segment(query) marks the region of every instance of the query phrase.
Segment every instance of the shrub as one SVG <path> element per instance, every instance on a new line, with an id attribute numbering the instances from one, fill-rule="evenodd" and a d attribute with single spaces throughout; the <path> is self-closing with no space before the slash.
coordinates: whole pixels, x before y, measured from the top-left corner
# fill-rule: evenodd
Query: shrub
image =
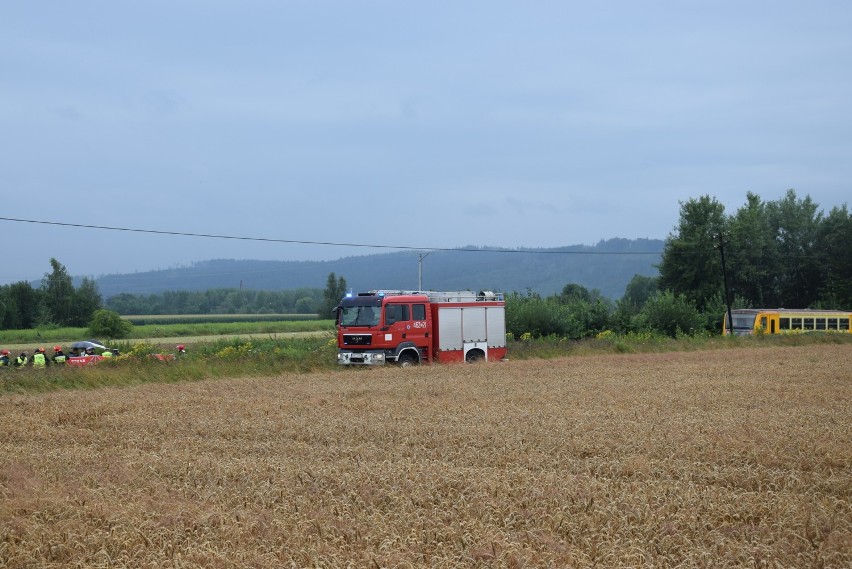
<path id="1" fill-rule="evenodd" d="M 676 295 L 670 291 L 666 291 L 655 296 L 648 300 L 636 318 L 643 328 L 652 330 L 674 338 L 683 333 L 692 334 L 704 328 L 704 318 L 694 305 L 682 294 Z"/>
<path id="2" fill-rule="evenodd" d="M 521 337 L 526 333 L 535 338 L 552 335 L 564 335 L 566 329 L 565 320 L 561 315 L 562 307 L 553 301 L 543 299 L 534 294 L 529 294 L 525 297 L 515 295 L 508 297 L 506 304 L 506 323 L 508 332 Z"/>
<path id="3" fill-rule="evenodd" d="M 131 323 L 122 319 L 118 313 L 110 310 L 101 309 L 94 312 L 93 317 L 89 325 L 89 332 L 96 337 L 106 337 L 112 339 L 119 339 L 128 337 L 133 327 Z"/>

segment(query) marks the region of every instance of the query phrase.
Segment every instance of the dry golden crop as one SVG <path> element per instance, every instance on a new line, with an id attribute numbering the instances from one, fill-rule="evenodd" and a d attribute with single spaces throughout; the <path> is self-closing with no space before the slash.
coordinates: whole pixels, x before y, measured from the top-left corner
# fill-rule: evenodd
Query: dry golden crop
<path id="1" fill-rule="evenodd" d="M 846 345 L 597 356 L 490 364 L 378 369 L 58 392 L 0 397 L 0 565 L 15 567 L 852 567 L 852 351 Z"/>

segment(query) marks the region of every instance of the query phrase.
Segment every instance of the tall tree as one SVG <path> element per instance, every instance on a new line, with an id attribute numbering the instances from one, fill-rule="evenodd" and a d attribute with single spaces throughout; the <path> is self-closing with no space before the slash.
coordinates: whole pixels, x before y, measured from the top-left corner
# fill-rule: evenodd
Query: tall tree
<path id="1" fill-rule="evenodd" d="M 824 219 L 818 232 L 816 248 L 819 264 L 823 271 L 823 279 L 820 294 L 821 303 L 827 307 L 846 310 L 852 309 L 852 217 L 845 204 L 841 207 L 834 207 Z"/>
<path id="2" fill-rule="evenodd" d="M 69 325 L 74 326 L 87 326 L 93 316 L 94 312 L 102 308 L 102 299 L 95 281 L 85 276 L 74 293 L 73 318 Z"/>
<path id="3" fill-rule="evenodd" d="M 7 309 L 4 329 L 26 329 L 35 327 L 39 322 L 39 316 L 43 311 L 43 303 L 39 289 L 35 289 L 26 280 L 9 285 L 7 291 Z"/>
<path id="4" fill-rule="evenodd" d="M 326 287 L 323 294 L 323 301 L 318 312 L 318 317 L 322 319 L 327 319 L 332 317 L 333 312 L 346 293 L 347 284 L 345 280 L 342 276 L 338 277 L 333 272 L 328 275 Z"/>
<path id="5" fill-rule="evenodd" d="M 682 202 L 678 227 L 666 240 L 660 266 L 659 289 L 671 291 L 677 295 L 684 295 L 687 301 L 693 303 L 699 310 L 703 310 L 705 303 L 724 288 L 719 247 L 720 239 L 726 235 L 727 221 L 724 212 L 724 206 L 714 198 L 706 195 L 696 199 Z"/>
<path id="6" fill-rule="evenodd" d="M 44 302 L 48 312 L 48 318 L 54 323 L 65 326 L 70 325 L 74 319 L 74 288 L 72 279 L 65 267 L 54 258 L 50 258 L 50 262 L 52 269 L 52 273 L 45 273 L 42 283 L 42 287 Z"/>
<path id="7" fill-rule="evenodd" d="M 727 265 L 732 289 L 731 293 L 745 298 L 754 307 L 778 306 L 779 292 L 776 285 L 777 277 L 776 271 L 779 255 L 775 232 L 771 222 L 767 205 L 755 194 L 748 192 L 745 206 L 740 208 L 730 220 L 729 229 L 728 261 Z"/>
<path id="8" fill-rule="evenodd" d="M 9 329 L 6 325 L 7 315 L 12 309 L 12 302 L 8 293 L 8 286 L 0 286 L 0 329 Z"/>
<path id="9" fill-rule="evenodd" d="M 775 234 L 778 253 L 778 259 L 776 280 L 778 289 L 778 307 L 807 308 L 818 300 L 822 271 L 818 261 L 816 248 L 818 229 L 822 220 L 822 213 L 817 211 L 819 206 L 807 196 L 803 199 L 798 199 L 795 190 L 789 189 L 783 199 L 768 203 L 768 213 L 771 227 Z"/>
<path id="10" fill-rule="evenodd" d="M 641 309 L 647 301 L 659 291 L 658 277 L 653 277 L 636 274 L 626 286 L 624 295 L 622 301 L 637 309 Z"/>

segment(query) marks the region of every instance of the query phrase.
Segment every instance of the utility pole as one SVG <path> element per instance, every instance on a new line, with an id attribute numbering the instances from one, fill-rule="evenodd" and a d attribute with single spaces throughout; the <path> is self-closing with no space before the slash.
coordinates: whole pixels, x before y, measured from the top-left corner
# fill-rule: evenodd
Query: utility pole
<path id="1" fill-rule="evenodd" d="M 727 308 L 727 317 L 732 336 L 734 332 L 731 304 L 728 285 L 724 248 L 729 242 L 723 232 L 713 235 L 714 239 L 718 239 L 718 244 L 713 247 L 719 249 L 721 257 L 721 261 L 723 276 L 725 303 Z M 722 330 L 726 329 L 725 325 Z"/>
<path id="2" fill-rule="evenodd" d="M 418 253 L 418 291 L 422 291 L 422 260 L 434 251 L 430 251 L 425 253 Z"/>

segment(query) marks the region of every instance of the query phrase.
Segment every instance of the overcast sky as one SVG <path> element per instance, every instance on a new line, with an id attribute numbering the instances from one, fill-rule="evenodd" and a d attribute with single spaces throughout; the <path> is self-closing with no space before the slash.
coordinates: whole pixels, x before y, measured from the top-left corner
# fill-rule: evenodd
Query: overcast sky
<path id="1" fill-rule="evenodd" d="M 767 201 L 779 199 L 789 187 L 812 198 L 826 211 L 849 202 L 852 160 L 852 1 L 601 1 L 471 2 L 182 0 L 133 2 L 5 1 L 0 11 L 0 216 L 37 221 L 282 240 L 434 248 L 467 246 L 542 247 L 595 243 L 608 238 L 665 238 L 678 222 L 679 202 L 709 194 L 735 213 L 751 190 Z M 316 260 L 375 253 L 383 250 L 322 245 L 172 236 L 0 221 L 0 285 L 43 276 L 54 256 L 74 275 L 96 275 L 171 267 L 214 258 Z"/>

